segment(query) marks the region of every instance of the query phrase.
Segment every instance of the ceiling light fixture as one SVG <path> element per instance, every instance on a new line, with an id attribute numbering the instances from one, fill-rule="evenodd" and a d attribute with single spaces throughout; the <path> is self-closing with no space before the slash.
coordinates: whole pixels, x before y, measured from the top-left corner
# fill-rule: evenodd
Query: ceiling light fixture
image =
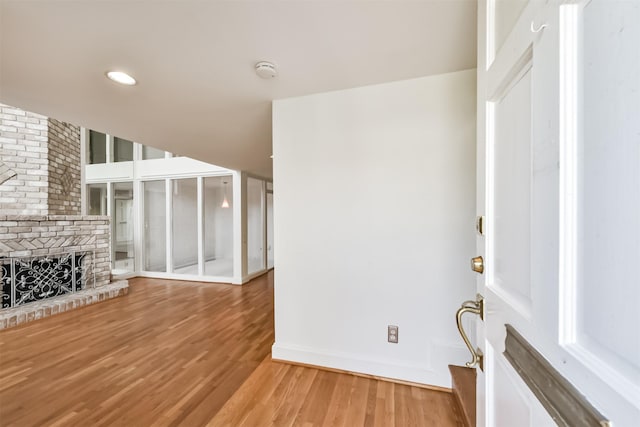
<path id="1" fill-rule="evenodd" d="M 227 186 L 227 181 L 223 181 L 224 187 L 224 197 L 221 206 L 221 208 L 229 208 L 230 206 L 227 197 Z"/>
<path id="2" fill-rule="evenodd" d="M 136 84 L 138 82 L 134 78 L 126 73 L 119 71 L 109 71 L 105 74 L 109 79 L 120 84 L 131 86 Z"/>
<path id="3" fill-rule="evenodd" d="M 258 76 L 264 79 L 269 79 L 273 78 L 277 76 L 277 72 L 276 68 L 274 64 L 266 61 L 262 61 L 255 64 L 255 71 Z"/>

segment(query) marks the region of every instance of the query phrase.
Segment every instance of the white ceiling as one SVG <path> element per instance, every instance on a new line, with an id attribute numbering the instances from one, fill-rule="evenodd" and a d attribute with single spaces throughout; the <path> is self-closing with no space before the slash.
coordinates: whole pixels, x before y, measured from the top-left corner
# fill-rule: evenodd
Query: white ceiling
<path id="1" fill-rule="evenodd" d="M 72 1 L 2 0 L 0 4 L 0 102 L 229 168 L 246 170 L 266 177 L 271 176 L 271 100 L 474 68 L 476 61 L 476 0 L 296 1 L 224 1 L 78 0 Z M 140 82 L 134 87 L 122 87 L 104 78 L 105 71 L 114 69 L 126 71 Z M 275 80 L 261 80 L 252 69 L 259 59 L 275 62 L 280 74 Z"/>

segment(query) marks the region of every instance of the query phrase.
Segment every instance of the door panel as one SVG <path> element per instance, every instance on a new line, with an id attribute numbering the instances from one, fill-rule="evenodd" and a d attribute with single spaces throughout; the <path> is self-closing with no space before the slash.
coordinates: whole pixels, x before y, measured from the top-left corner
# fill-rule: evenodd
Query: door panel
<path id="1" fill-rule="evenodd" d="M 530 249 L 531 123 L 531 73 L 529 68 L 522 74 L 517 74 L 517 80 L 509 85 L 509 89 L 500 100 L 489 107 L 494 110 L 494 136 L 488 141 L 493 163 L 493 188 L 489 189 L 489 199 L 493 201 L 493 209 L 491 210 L 489 232 L 493 233 L 493 246 L 490 256 L 493 262 L 487 272 L 490 287 L 504 298 L 509 300 L 524 314 L 530 315 L 531 310 L 530 269 Z"/>
<path id="2" fill-rule="evenodd" d="M 532 415 L 532 410 L 526 396 L 526 390 L 521 387 L 519 378 L 515 377 L 510 366 L 505 365 L 503 358 L 493 358 L 493 363 L 492 365 L 495 397 L 495 405 L 499 410 L 494 409 L 495 417 L 495 425 L 507 426 L 512 424 L 514 420 L 529 420 Z"/>
<path id="3" fill-rule="evenodd" d="M 493 371 L 494 369 L 494 389 L 496 394 L 495 403 L 496 407 L 494 411 L 496 419 L 493 425 L 500 426 L 523 426 L 548 427 L 557 426 L 553 420 L 547 413 L 535 396 L 528 388 L 522 386 L 522 381 L 518 375 L 503 357 L 494 358 Z"/>

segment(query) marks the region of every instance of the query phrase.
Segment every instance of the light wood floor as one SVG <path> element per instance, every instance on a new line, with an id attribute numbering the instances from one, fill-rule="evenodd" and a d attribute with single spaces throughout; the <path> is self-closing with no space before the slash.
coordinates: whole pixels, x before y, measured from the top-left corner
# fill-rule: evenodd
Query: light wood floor
<path id="1" fill-rule="evenodd" d="M 245 383 L 224 406 L 208 426 L 345 426 L 343 427 L 366 426 L 394 427 L 427 426 L 447 427 L 461 425 L 455 410 L 451 393 L 437 391 L 389 382 L 272 361 L 268 356 Z"/>
<path id="2" fill-rule="evenodd" d="M 315 426 L 325 425 L 444 426 L 457 425 L 451 394 L 270 361 L 270 348 L 273 341 L 273 276 L 272 272 L 242 286 L 141 279 L 132 279 L 129 295 L 58 315 L 0 332 L 0 426 L 185 426 L 288 425 Z"/>

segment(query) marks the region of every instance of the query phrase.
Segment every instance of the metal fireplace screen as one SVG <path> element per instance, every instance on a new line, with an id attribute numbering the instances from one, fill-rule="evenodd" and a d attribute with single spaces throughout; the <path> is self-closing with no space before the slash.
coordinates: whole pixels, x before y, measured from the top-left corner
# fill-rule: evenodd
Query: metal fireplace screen
<path id="1" fill-rule="evenodd" d="M 60 255 L 24 258 L 0 258 L 0 277 L 2 288 L 2 308 L 16 307 L 21 305 L 78 291 L 88 286 L 95 287 L 93 271 L 93 252 L 73 252 Z"/>

